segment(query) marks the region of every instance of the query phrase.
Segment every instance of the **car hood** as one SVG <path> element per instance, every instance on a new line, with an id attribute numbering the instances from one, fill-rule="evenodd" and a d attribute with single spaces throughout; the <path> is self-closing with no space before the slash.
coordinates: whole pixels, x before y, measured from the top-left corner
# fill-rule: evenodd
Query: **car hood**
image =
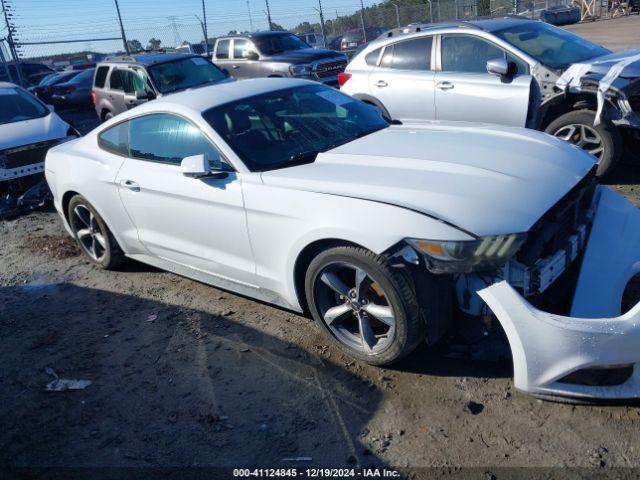
<path id="1" fill-rule="evenodd" d="M 365 199 L 411 209 L 442 220 L 475 235 L 489 235 L 528 231 L 536 221 L 594 167 L 594 158 L 578 148 L 542 133 L 529 130 L 476 124 L 431 122 L 433 123 L 392 126 L 319 155 L 314 163 L 266 172 L 261 175 L 265 184 L 294 189 Z"/>
<path id="2" fill-rule="evenodd" d="M 345 56 L 335 51 L 324 49 L 309 48 L 307 49 L 303 49 L 284 52 L 269 57 L 270 60 L 279 62 L 296 63 L 294 64 L 302 63 L 306 63 L 325 59 L 343 57 Z"/>
<path id="3" fill-rule="evenodd" d="M 52 112 L 48 115 L 44 117 L 23 121 L 0 125 L 0 150 L 4 149 L 13 148 L 33 143 L 58 139 L 65 138 L 70 125 L 65 122 L 56 114 Z"/>
<path id="4" fill-rule="evenodd" d="M 591 67 L 589 71 L 590 75 L 602 76 L 606 75 L 610 68 L 617 63 L 628 58 L 637 57 L 640 55 L 640 49 L 631 49 L 617 52 L 616 52 L 594 58 L 580 63 L 590 63 Z M 619 76 L 623 78 L 635 78 L 640 77 L 640 58 L 625 67 L 622 71 Z"/>

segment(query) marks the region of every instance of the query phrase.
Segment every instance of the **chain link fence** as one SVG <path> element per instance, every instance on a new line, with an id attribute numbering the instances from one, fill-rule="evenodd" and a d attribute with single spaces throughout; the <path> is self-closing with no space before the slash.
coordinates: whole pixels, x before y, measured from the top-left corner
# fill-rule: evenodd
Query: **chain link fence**
<path id="1" fill-rule="evenodd" d="M 537 20 L 545 9 L 572 4 L 573 0 L 387 0 L 361 8 L 359 0 L 349 0 L 338 9 L 324 8 L 324 31 L 328 42 L 350 30 L 367 29 L 391 29 L 415 23 L 433 23 L 515 15 Z M 20 36 L 15 42 L 21 63 L 40 63 L 58 71 L 82 63 L 94 63 L 109 55 L 123 54 L 126 49 L 118 19 L 92 23 L 87 21 L 85 26 L 67 25 L 65 17 L 54 18 L 55 37 L 19 25 L 15 26 Z M 126 40 L 126 46 L 130 53 L 146 51 L 171 51 L 186 44 L 194 53 L 204 53 L 211 50 L 204 41 L 205 26 L 200 11 L 196 10 L 177 16 L 157 17 L 153 25 L 139 21 L 133 13 L 122 10 L 122 24 Z M 320 13 L 313 0 L 309 0 L 309 5 L 296 14 L 278 10 L 278 0 L 271 0 L 273 29 L 286 28 L 295 33 L 321 32 Z M 233 31 L 243 32 L 267 28 L 267 12 L 254 12 L 253 17 L 224 18 L 221 12 L 213 10 L 209 14 L 207 25 L 210 33 L 208 42 L 211 46 L 216 35 L 223 35 Z M 7 76 L 7 71 L 15 67 L 16 60 L 11 57 L 11 51 L 0 34 L 0 79 Z M 610 12 L 608 0 L 594 0 L 596 17 L 608 17 Z M 19 14 L 19 4 L 13 10 Z M 13 74 L 9 79 L 16 81 Z M 78 39 L 81 34 L 89 33 Z"/>

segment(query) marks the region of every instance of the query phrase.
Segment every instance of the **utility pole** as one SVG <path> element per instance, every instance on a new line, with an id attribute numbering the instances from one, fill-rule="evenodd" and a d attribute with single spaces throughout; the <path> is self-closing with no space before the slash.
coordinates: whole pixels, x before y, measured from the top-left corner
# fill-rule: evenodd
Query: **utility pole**
<path id="1" fill-rule="evenodd" d="M 247 7 L 249 18 L 250 27 L 250 31 L 252 32 L 254 31 L 254 27 L 253 25 L 251 9 L 250 4 L 250 0 L 246 0 Z"/>
<path id="2" fill-rule="evenodd" d="M 0 0 L 6 25 L 7 31 L 7 41 L 9 48 L 9 52 L 13 59 L 17 76 L 18 83 L 23 86 L 25 85 L 22 75 L 22 68 L 21 68 L 19 56 L 16 49 L 13 34 L 15 30 L 14 25 L 10 22 L 9 18 L 14 16 L 8 12 L 9 8 L 7 4 L 6 0 Z M 10 80 L 12 78 L 9 76 Z"/>
<path id="3" fill-rule="evenodd" d="M 394 2 L 390 2 L 394 7 L 395 8 L 397 23 L 398 28 L 402 27 L 401 26 L 400 17 L 399 8 L 398 4 Z"/>
<path id="4" fill-rule="evenodd" d="M 265 0 L 266 4 L 267 16 L 269 28 L 270 32 L 272 29 L 272 23 L 270 10 L 269 1 L 267 0 Z"/>
<path id="5" fill-rule="evenodd" d="M 116 8 L 119 23 L 121 32 L 122 42 L 123 40 L 124 49 L 127 55 L 131 54 L 130 53 L 129 47 L 126 38 L 122 20 L 118 2 L 118 0 L 114 0 Z"/>
<path id="6" fill-rule="evenodd" d="M 203 23 L 203 24 L 205 48 L 205 52 L 208 57 L 209 54 L 209 45 L 208 41 L 207 22 L 205 3 L 205 0 L 202 0 Z"/>
<path id="7" fill-rule="evenodd" d="M 360 13 L 361 25 L 363 33 L 364 42 L 367 43 L 367 35 L 365 26 L 364 13 L 364 9 L 363 0 L 360 0 L 361 8 Z"/>
<path id="8" fill-rule="evenodd" d="M 318 0 L 321 31 L 323 38 L 323 48 L 326 48 L 326 42 L 325 25 L 322 6 L 321 0 Z"/>

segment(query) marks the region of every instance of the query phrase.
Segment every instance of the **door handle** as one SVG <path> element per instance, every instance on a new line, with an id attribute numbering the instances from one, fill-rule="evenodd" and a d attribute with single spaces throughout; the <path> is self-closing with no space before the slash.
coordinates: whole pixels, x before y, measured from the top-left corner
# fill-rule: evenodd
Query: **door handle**
<path id="1" fill-rule="evenodd" d="M 376 82 L 375 86 L 382 88 L 388 86 L 388 84 L 387 82 L 383 80 L 380 80 Z"/>
<path id="2" fill-rule="evenodd" d="M 435 87 L 441 90 L 450 90 L 454 88 L 454 84 L 450 83 L 452 82 L 445 81 L 443 82 L 438 82 Z"/>
<path id="3" fill-rule="evenodd" d="M 135 192 L 139 192 L 140 188 L 139 184 L 134 181 L 130 180 L 121 180 L 120 183 L 121 186 Z"/>

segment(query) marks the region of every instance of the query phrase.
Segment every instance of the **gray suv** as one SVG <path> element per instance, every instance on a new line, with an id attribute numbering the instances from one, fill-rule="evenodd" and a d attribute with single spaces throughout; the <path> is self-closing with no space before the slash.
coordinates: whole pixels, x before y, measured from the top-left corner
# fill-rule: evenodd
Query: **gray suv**
<path id="1" fill-rule="evenodd" d="M 96 112 L 102 122 L 122 112 L 154 98 L 175 92 L 221 82 L 234 81 L 229 76 L 217 67 L 209 60 L 197 54 L 188 54 L 171 53 L 167 54 L 144 54 L 109 58 L 97 65 L 93 81 L 92 97 Z"/>
<path id="2" fill-rule="evenodd" d="M 217 38 L 214 49 L 213 60 L 219 67 L 226 70 L 235 77 L 240 79 L 262 77 L 292 77 L 316 80 L 329 85 L 338 85 L 338 74 L 343 72 L 347 63 L 347 58 L 344 54 L 327 49 L 313 48 L 295 35 L 288 32 L 259 32 L 250 34 L 235 35 Z"/>
<path id="3" fill-rule="evenodd" d="M 354 58 L 340 77 L 342 91 L 377 107 L 389 118 L 406 122 L 428 120 L 455 120 L 492 123 L 538 129 L 579 146 L 595 156 L 598 162 L 598 174 L 603 175 L 613 167 L 625 147 L 631 152 L 640 152 L 640 60 L 634 59 L 633 52 L 614 53 L 567 31 L 538 21 L 507 18 L 449 24 L 416 26 L 389 32 L 370 44 Z M 611 77 L 612 67 L 623 62 L 626 66 L 618 77 Z M 602 97 L 597 93 L 608 77 L 613 79 Z"/>

